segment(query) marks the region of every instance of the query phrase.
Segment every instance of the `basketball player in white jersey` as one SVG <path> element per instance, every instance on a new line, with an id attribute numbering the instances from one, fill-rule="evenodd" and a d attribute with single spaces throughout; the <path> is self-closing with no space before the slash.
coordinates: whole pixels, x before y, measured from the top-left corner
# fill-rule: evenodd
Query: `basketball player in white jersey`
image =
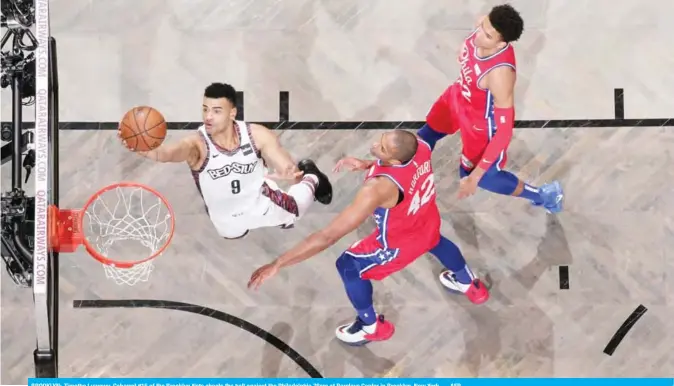
<path id="1" fill-rule="evenodd" d="M 214 82 L 205 89 L 202 114 L 204 124 L 193 134 L 175 143 L 164 144 L 150 151 L 138 153 L 150 159 L 161 162 L 186 162 L 191 170 L 199 191 L 203 198 L 210 218 L 219 234 L 226 239 L 242 238 L 252 229 L 277 226 L 288 228 L 305 213 L 314 200 L 326 205 L 332 201 L 332 186 L 326 175 L 319 170 L 312 160 L 303 160 L 297 166 L 280 144 L 275 134 L 264 126 L 236 120 L 236 91 L 231 85 Z M 274 169 L 276 177 L 295 181 L 286 194 L 274 182 L 266 177 L 267 164 Z"/>

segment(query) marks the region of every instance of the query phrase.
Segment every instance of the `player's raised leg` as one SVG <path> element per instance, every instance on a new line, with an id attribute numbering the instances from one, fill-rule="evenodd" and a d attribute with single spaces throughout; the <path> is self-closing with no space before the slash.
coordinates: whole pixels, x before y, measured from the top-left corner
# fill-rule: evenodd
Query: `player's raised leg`
<path id="1" fill-rule="evenodd" d="M 498 165 L 504 165 L 504 159 L 491 167 L 478 182 L 478 186 L 483 189 L 499 194 L 520 197 L 531 201 L 533 205 L 545 207 L 550 213 L 556 213 L 562 210 L 563 197 L 564 193 L 560 181 L 553 181 L 538 187 L 519 179 L 516 175 L 508 171 L 500 169 Z M 427 123 L 416 134 L 430 145 L 433 150 L 438 141 L 448 134 L 437 131 Z M 470 175 L 470 171 L 462 165 L 460 168 L 460 179 Z"/>
<path id="2" fill-rule="evenodd" d="M 280 226 L 285 229 L 293 227 L 294 223 L 306 213 L 315 200 L 327 205 L 331 202 L 332 194 L 332 186 L 327 176 L 321 172 L 312 160 L 305 159 L 298 164 L 298 168 L 291 171 L 289 175 L 283 176 L 277 173 L 268 176 L 262 188 L 262 194 L 271 200 L 270 207 L 266 208 L 262 217 L 256 221 L 255 227 Z M 292 179 L 300 181 L 289 187 L 287 192 L 280 189 L 273 179 Z"/>
<path id="3" fill-rule="evenodd" d="M 314 199 L 324 205 L 329 205 L 332 200 L 332 187 L 328 178 L 317 166 L 311 159 L 305 159 L 300 161 L 298 165 L 299 170 L 303 173 L 303 178 L 310 177 L 312 181 L 316 181 L 314 185 Z"/>
<path id="4" fill-rule="evenodd" d="M 514 174 L 506 170 L 500 169 L 501 162 L 491 166 L 480 179 L 478 183 L 479 187 L 494 193 L 524 198 L 532 202 L 533 205 L 544 207 L 549 213 L 559 213 L 563 208 L 563 199 L 564 193 L 560 181 L 554 181 L 544 184 L 539 187 L 521 180 Z M 471 172 L 462 165 L 459 169 L 460 178 L 464 178 L 470 176 Z"/>
<path id="5" fill-rule="evenodd" d="M 288 194 L 295 199 L 299 211 L 298 216 L 302 216 L 314 200 L 326 205 L 330 204 L 332 199 L 332 187 L 328 178 L 316 165 L 312 160 L 306 159 L 296 164 L 290 155 L 283 147 L 274 133 L 265 127 L 257 124 L 251 124 L 251 133 L 255 141 L 256 146 L 265 162 L 273 168 L 274 172 L 269 178 L 276 179 L 294 180 L 296 183 L 289 189 Z"/>

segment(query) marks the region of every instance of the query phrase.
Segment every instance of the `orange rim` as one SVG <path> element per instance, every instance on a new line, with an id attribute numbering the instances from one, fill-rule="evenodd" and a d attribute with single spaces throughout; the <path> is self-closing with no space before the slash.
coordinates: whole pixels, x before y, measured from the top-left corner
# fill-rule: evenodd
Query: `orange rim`
<path id="1" fill-rule="evenodd" d="M 91 196 L 79 213 L 84 213 L 93 202 L 101 195 L 109 191 L 119 187 L 127 187 L 140 188 L 149 192 L 158 197 L 167 208 L 171 216 L 170 225 L 170 234 L 163 246 L 159 250 L 148 257 L 137 261 L 118 261 L 108 258 L 97 251 L 89 242 L 86 237 L 82 237 L 82 242 L 89 254 L 101 263 L 119 268 L 130 268 L 136 265 L 146 262 L 155 258 L 163 253 L 171 242 L 175 228 L 175 217 L 172 207 L 162 194 L 150 187 L 136 182 L 119 182 L 107 186 L 99 190 Z M 84 216 L 80 215 L 77 220 L 77 224 L 80 231 L 83 229 L 83 220 Z"/>

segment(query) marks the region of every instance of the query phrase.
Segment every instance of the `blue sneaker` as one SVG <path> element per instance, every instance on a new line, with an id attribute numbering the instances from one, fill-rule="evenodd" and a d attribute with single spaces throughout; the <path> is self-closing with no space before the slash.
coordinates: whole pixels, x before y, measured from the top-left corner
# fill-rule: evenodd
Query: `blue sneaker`
<path id="1" fill-rule="evenodd" d="M 558 181 L 556 181 L 543 185 L 539 188 L 539 192 L 543 201 L 543 203 L 536 206 L 542 206 L 550 213 L 558 213 L 562 211 L 563 207 L 563 200 L 564 196 L 563 189 L 561 185 Z"/>

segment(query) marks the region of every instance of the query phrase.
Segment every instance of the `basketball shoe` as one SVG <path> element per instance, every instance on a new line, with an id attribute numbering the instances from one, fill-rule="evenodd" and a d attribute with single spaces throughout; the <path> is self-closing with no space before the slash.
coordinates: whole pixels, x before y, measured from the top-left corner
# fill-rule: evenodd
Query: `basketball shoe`
<path id="1" fill-rule="evenodd" d="M 304 175 L 310 174 L 316 176 L 319 181 L 314 194 L 316 200 L 322 204 L 327 205 L 331 203 L 333 191 L 332 186 L 327 176 L 321 172 L 315 163 L 309 159 L 304 159 L 298 163 L 298 169 L 304 173 Z"/>
<path id="2" fill-rule="evenodd" d="M 485 302 L 489 299 L 489 291 L 478 278 L 474 278 L 470 284 L 463 284 L 457 281 L 455 276 L 451 271 L 447 270 L 438 275 L 441 283 L 448 291 L 459 294 L 464 294 L 473 304 L 481 304 Z"/>
<path id="3" fill-rule="evenodd" d="M 367 326 L 364 323 L 358 316 L 353 323 L 340 326 L 336 329 L 336 337 L 341 341 L 352 346 L 361 346 L 373 341 L 382 341 L 390 339 L 395 331 L 395 326 L 390 322 L 385 320 L 383 315 L 378 315 L 377 320 L 373 325 Z"/>
<path id="4" fill-rule="evenodd" d="M 542 185 L 539 189 L 539 193 L 543 201 L 541 204 L 533 203 L 534 206 L 542 206 L 550 213 L 558 213 L 562 211 L 563 207 L 563 202 L 564 194 L 563 189 L 559 181 L 554 181 L 547 184 Z"/>

